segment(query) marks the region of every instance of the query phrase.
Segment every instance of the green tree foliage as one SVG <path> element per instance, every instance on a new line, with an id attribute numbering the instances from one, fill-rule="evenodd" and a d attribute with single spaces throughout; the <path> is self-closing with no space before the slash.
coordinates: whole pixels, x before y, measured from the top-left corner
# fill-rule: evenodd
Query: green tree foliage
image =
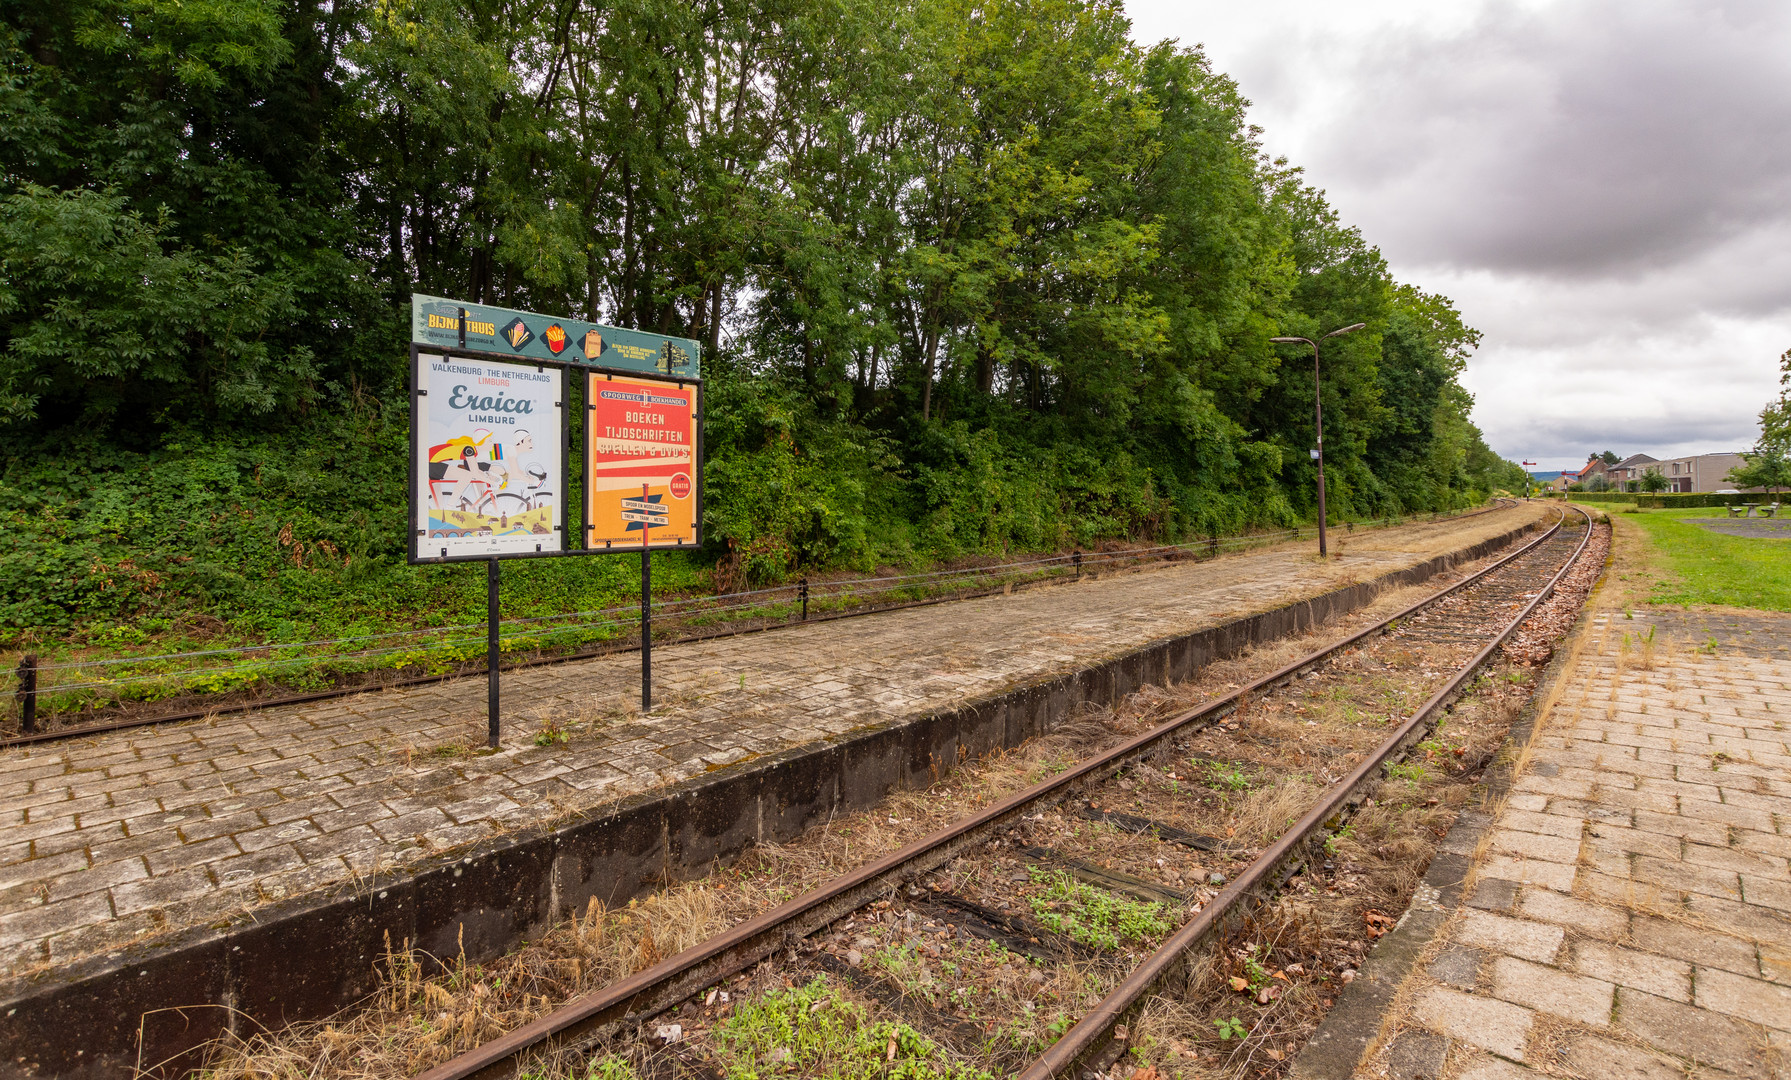
<path id="1" fill-rule="evenodd" d="M 1762 439 L 1774 445 L 1791 447 L 1791 350 L 1787 350 L 1780 358 L 1780 393 L 1778 398 L 1766 406 L 1761 412 Z"/>
<path id="2" fill-rule="evenodd" d="M 1236 85 L 1194 48 L 1136 45 L 1116 0 L 631 0 L 596 6 L 534 0 L 65 0 L 0 0 L 0 438 L 8 445 L 7 483 L 79 517 L 102 491 L 131 491 L 115 464 L 158 461 L 177 444 L 199 459 L 286 466 L 295 456 L 379 468 L 365 453 L 335 454 L 343 415 L 378 414 L 357 430 L 400 431 L 408 296 L 416 290 L 690 336 L 706 342 L 711 558 L 723 583 L 771 580 L 804 565 L 860 566 L 1131 537 L 1185 537 L 1311 517 L 1314 380 L 1309 357 L 1266 340 L 1365 321 L 1367 330 L 1327 342 L 1320 373 L 1332 510 L 1339 517 L 1456 507 L 1524 481 L 1481 440 L 1458 376 L 1479 338 L 1446 299 L 1394 281 L 1380 255 L 1289 163 L 1264 156 Z M 166 565 L 159 603 L 224 606 L 225 579 Z M 398 559 L 403 521 L 382 510 L 354 535 L 364 563 Z"/>
<path id="3" fill-rule="evenodd" d="M 323 400 L 330 379 L 391 380 L 396 309 L 379 304 L 360 254 L 361 241 L 345 200 L 350 183 L 331 128 L 348 104 L 336 55 L 354 18 L 352 6 L 290 8 L 267 0 L 72 0 L 54 5 L 7 0 L 0 11 L 0 290 L 0 414 L 17 426 L 103 425 L 143 437 L 147 426 L 190 420 L 282 419 Z"/>
<path id="4" fill-rule="evenodd" d="M 1745 464 L 1731 471 L 1727 479 L 1740 487 L 1763 487 L 1775 492 L 1780 488 L 1791 487 L 1791 349 L 1780 357 L 1780 395 L 1763 408 L 1760 414 L 1761 432 L 1753 450 L 1742 454 Z"/>

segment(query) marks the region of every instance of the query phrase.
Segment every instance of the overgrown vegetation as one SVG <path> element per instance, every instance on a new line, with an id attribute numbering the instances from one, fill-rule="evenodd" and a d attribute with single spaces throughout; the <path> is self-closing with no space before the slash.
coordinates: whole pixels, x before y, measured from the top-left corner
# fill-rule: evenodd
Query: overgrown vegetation
<path id="1" fill-rule="evenodd" d="M 665 581 L 733 589 L 818 567 L 867 568 L 1134 538 L 1182 538 L 1292 522 L 1312 514 L 1310 362 L 1266 339 L 1365 321 L 1368 329 L 1328 344 L 1323 375 L 1331 506 L 1340 518 L 1458 507 L 1523 478 L 1484 447 L 1457 378 L 1478 337 L 1445 299 L 1393 281 L 1379 253 L 1285 162 L 1265 158 L 1235 86 L 1196 49 L 1133 45 L 1119 5 L 1098 0 L 707 3 L 644 0 L 606 9 L 442 0 L 315 5 L 219 0 L 194 8 L 72 0 L 0 6 L 0 463 L 7 541 L 0 549 L 0 619 L 9 638 L 103 646 L 144 635 L 286 639 L 470 615 L 478 605 L 478 568 L 405 567 L 406 329 L 413 290 L 687 335 L 706 342 L 708 549 L 661 565 Z M 632 590 L 625 562 L 591 558 L 507 569 L 507 610 L 526 613 L 604 606 Z"/>
<path id="2" fill-rule="evenodd" d="M 986 1080 L 988 1073 L 947 1059 L 931 1041 L 906 1023 L 887 1020 L 873 1023 L 862 1007 L 846 999 L 822 977 L 796 988 L 770 992 L 759 1000 L 743 1002 L 714 1033 L 728 1080 L 747 1080 L 773 1074 L 790 1074 L 834 1080 Z"/>
<path id="3" fill-rule="evenodd" d="M 1033 882 L 1045 885 L 1044 891 L 1032 897 L 1029 903 L 1040 924 L 1083 944 L 1101 948 L 1117 949 L 1123 941 L 1136 943 L 1151 941 L 1167 933 L 1172 927 L 1161 904 L 1129 900 L 1094 886 L 1076 880 L 1063 870 L 1028 866 L 1028 872 Z"/>

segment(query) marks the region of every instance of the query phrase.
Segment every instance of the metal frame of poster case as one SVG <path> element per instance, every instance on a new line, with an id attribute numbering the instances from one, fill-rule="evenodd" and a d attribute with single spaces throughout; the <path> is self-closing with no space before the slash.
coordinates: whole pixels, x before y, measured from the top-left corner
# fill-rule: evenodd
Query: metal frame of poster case
<path id="1" fill-rule="evenodd" d="M 410 348 L 410 435 L 407 470 L 409 491 L 407 497 L 408 562 L 413 565 L 489 561 L 493 559 L 536 559 L 588 554 L 584 549 L 570 546 L 571 532 L 565 511 L 565 491 L 559 495 L 560 519 L 559 531 L 561 551 L 489 553 L 441 556 L 424 553 L 422 547 L 427 532 L 416 527 L 422 508 L 419 502 L 418 461 L 422 435 L 419 402 L 422 378 L 421 359 L 423 355 L 461 358 L 478 362 L 561 370 L 558 434 L 559 475 L 569 480 L 570 428 L 571 411 L 568 390 L 574 370 L 583 366 L 546 362 L 534 358 L 516 359 L 470 350 L 412 344 Z"/>
<path id="2" fill-rule="evenodd" d="M 698 550 L 703 544 L 703 511 L 705 504 L 704 471 L 704 433 L 705 405 L 703 381 L 673 376 L 579 365 L 585 373 L 584 389 L 586 418 L 581 470 L 583 481 L 579 538 L 581 545 L 590 544 L 591 520 L 592 443 L 593 429 L 589 414 L 592 382 L 597 379 L 624 378 L 694 388 L 692 419 L 693 435 L 693 505 L 692 541 L 653 543 L 649 537 L 645 547 L 649 550 Z M 582 553 L 600 553 L 617 554 L 642 551 L 642 545 L 636 544 L 584 548 Z"/>
<path id="3" fill-rule="evenodd" d="M 417 473 L 418 445 L 421 437 L 417 404 L 421 380 L 421 358 L 424 354 L 561 370 L 566 379 L 561 388 L 559 448 L 562 475 L 570 478 L 567 467 L 571 450 L 569 381 L 577 374 L 627 377 L 695 387 L 694 481 L 696 498 L 694 540 L 688 544 L 649 545 L 650 550 L 700 549 L 703 535 L 702 511 L 705 504 L 703 448 L 705 406 L 702 380 L 576 362 L 554 361 L 531 357 L 522 359 L 449 346 L 422 345 L 410 343 L 410 435 L 407 457 L 407 562 L 413 565 L 517 559 L 539 559 L 639 551 L 638 547 L 588 548 L 584 546 L 589 506 L 584 494 L 589 491 L 589 424 L 586 425 L 586 450 L 581 461 L 581 518 L 576 547 L 571 545 L 573 529 L 562 513 L 561 551 L 439 556 L 423 554 L 415 524 L 419 517 Z M 583 391 L 588 394 L 588 378 Z"/>

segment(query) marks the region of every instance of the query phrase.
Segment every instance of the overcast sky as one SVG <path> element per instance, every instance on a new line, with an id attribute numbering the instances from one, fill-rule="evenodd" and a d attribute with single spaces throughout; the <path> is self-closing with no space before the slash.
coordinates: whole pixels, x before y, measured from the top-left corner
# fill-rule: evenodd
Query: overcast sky
<path id="1" fill-rule="evenodd" d="M 1202 44 L 1218 68 L 1238 80 L 1269 152 L 1288 156 L 1387 257 L 1397 278 L 1449 296 L 1485 338 L 1463 381 L 1476 397 L 1475 418 L 1498 453 L 1548 469 L 1580 465 L 1593 450 L 1665 456 L 1749 447 L 1757 432 L 1756 413 L 1777 392 L 1777 357 L 1791 346 L 1791 2 L 1656 0 L 1127 0 L 1137 40 Z"/>

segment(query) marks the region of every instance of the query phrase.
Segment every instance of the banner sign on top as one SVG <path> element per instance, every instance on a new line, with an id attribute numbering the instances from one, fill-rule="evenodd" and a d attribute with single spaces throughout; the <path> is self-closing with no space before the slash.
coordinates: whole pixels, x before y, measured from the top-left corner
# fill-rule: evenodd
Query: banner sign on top
<path id="1" fill-rule="evenodd" d="M 651 334 L 582 321 L 464 302 L 422 294 L 412 294 L 412 344 L 427 348 L 465 349 L 507 357 L 534 359 L 652 373 L 676 379 L 700 380 L 700 347 L 691 339 Z M 463 328 L 460 312 L 466 312 Z"/>

